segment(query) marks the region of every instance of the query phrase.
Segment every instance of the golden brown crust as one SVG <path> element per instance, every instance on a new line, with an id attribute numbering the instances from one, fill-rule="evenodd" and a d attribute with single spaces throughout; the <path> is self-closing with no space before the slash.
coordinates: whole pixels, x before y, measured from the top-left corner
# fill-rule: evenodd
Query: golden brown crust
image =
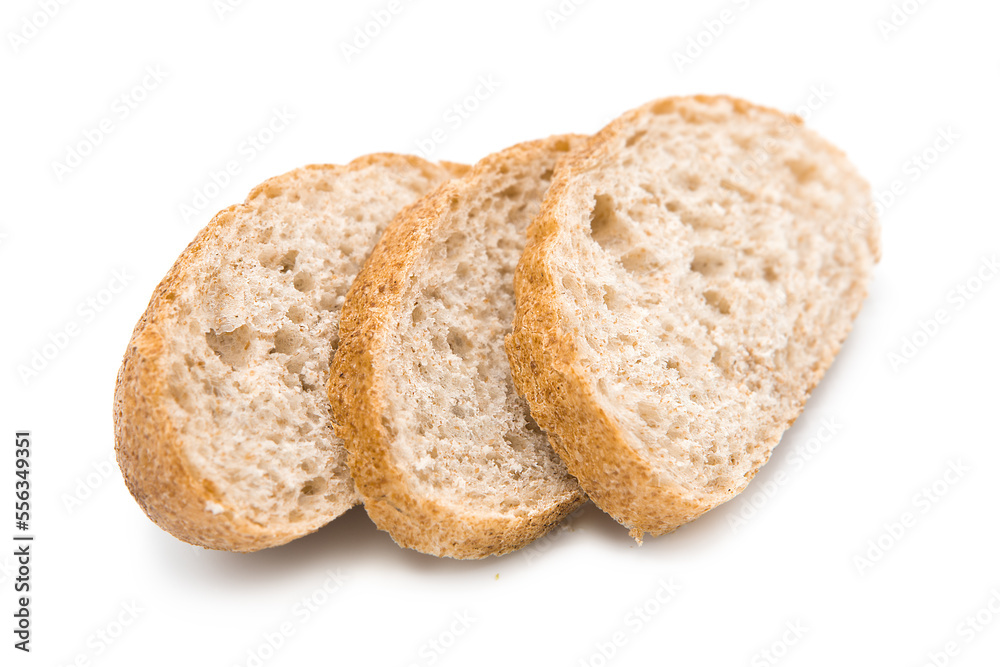
<path id="1" fill-rule="evenodd" d="M 346 441 L 350 467 L 370 518 L 400 545 L 434 555 L 468 559 L 504 554 L 522 547 L 548 531 L 586 499 L 577 489 L 524 517 L 486 516 L 458 512 L 440 503 L 416 495 L 393 458 L 391 437 L 381 419 L 385 411 L 384 389 L 379 382 L 378 365 L 386 345 L 389 321 L 400 307 L 409 274 L 431 246 L 450 206 L 465 193 L 477 190 L 501 163 L 536 160 L 539 153 L 568 145 L 564 136 L 522 144 L 482 160 L 464 178 L 451 181 L 404 211 L 390 225 L 352 287 L 341 313 L 340 343 L 330 376 L 329 391 L 339 435 Z"/>
<path id="2" fill-rule="evenodd" d="M 268 180 L 253 189 L 244 204 L 230 207 L 217 214 L 186 248 L 154 291 L 148 306 L 135 328 L 118 374 L 114 405 L 116 452 L 118 463 L 129 491 L 154 523 L 185 542 L 214 549 L 248 552 L 282 544 L 314 531 L 322 525 L 261 525 L 242 518 L 225 505 L 219 494 L 199 475 L 182 451 L 181 441 L 165 408 L 168 389 L 163 368 L 165 345 L 160 323 L 173 313 L 172 302 L 179 290 L 191 280 L 188 271 L 193 262 L 238 215 L 251 210 L 248 204 L 262 192 L 274 193 L 290 185 L 301 171 L 322 170 L 331 172 L 333 176 L 375 164 L 402 165 L 437 171 L 439 167 L 414 156 L 381 153 L 364 156 L 346 165 L 310 165 Z M 450 174 L 462 173 L 463 165 L 447 165 Z M 205 510 L 209 504 L 222 509 L 217 515 Z"/>
<path id="3" fill-rule="evenodd" d="M 572 179 L 604 162 L 616 138 L 629 132 L 637 119 L 648 113 L 675 111 L 686 117 L 690 100 L 708 104 L 726 99 L 736 114 L 753 109 L 780 116 L 796 127 L 802 124 L 801 118 L 725 96 L 696 96 L 692 98 L 669 98 L 651 102 L 621 116 L 593 137 L 590 142 L 560 165 L 541 211 L 529 228 L 529 241 L 515 275 L 517 307 L 513 332 L 507 337 L 506 348 L 516 386 L 529 402 L 534 419 L 548 432 L 554 448 L 595 504 L 629 529 L 631 535 L 641 542 L 644 532 L 658 536 L 673 530 L 719 504 L 718 497 L 703 497 L 675 484 L 660 482 L 651 464 L 631 448 L 619 423 L 600 406 L 574 344 L 575 333 L 563 329 L 565 320 L 557 305 L 560 290 L 550 268 L 558 234 L 567 215 L 564 199 Z M 833 361 L 840 343 L 814 365 L 801 405 Z M 878 228 L 869 230 L 867 241 L 878 258 Z M 852 320 L 860 306 L 851 315 Z"/>

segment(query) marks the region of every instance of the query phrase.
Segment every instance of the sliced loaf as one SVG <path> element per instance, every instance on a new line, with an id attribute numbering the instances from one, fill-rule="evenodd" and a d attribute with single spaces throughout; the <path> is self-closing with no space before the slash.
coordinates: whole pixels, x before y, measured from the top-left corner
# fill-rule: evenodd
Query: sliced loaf
<path id="1" fill-rule="evenodd" d="M 326 388 L 332 341 L 336 347 L 340 307 L 354 278 L 389 221 L 404 207 L 466 168 L 435 165 L 413 157 L 381 154 L 361 158 L 346 166 L 317 165 L 296 170 L 258 185 L 244 204 L 223 210 L 190 244 L 158 287 L 134 332 L 119 373 L 115 401 L 116 451 L 126 484 L 152 521 L 184 541 L 215 549 L 251 551 L 283 543 L 316 530 L 354 505 L 359 500 L 346 464 L 346 452 L 333 430 Z"/>
<path id="2" fill-rule="evenodd" d="M 513 385 L 502 343 L 514 316 L 513 274 L 523 248 L 527 224 L 538 211 L 557 161 L 582 141 L 576 137 L 557 137 L 516 146 L 480 161 L 465 177 L 452 181 L 403 213 L 388 229 L 352 288 L 342 313 L 341 340 L 330 378 L 330 395 L 341 434 L 350 454 L 349 463 L 370 517 L 400 545 L 438 556 L 477 558 L 509 552 L 542 535 L 584 500 L 580 488 L 551 449 Z"/>
<path id="3" fill-rule="evenodd" d="M 879 251 L 878 224 L 858 230 L 851 216 L 870 205 L 870 188 L 840 151 L 804 127 L 798 118 L 726 97 L 667 98 L 641 107 L 611 123 L 557 171 L 516 274 L 517 316 L 507 347 L 515 381 L 568 468 L 595 503 L 629 529 L 636 538 L 668 532 L 734 496 L 746 486 L 801 411 L 808 396 L 831 363 L 862 304 Z"/>

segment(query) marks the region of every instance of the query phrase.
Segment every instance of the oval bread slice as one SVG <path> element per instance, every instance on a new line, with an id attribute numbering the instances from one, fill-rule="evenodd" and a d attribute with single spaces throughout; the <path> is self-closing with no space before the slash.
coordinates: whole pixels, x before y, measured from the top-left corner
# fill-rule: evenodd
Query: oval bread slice
<path id="1" fill-rule="evenodd" d="M 350 455 L 349 463 L 369 516 L 400 545 L 438 556 L 477 558 L 510 552 L 541 536 L 584 500 L 578 485 L 552 450 L 514 387 L 502 343 L 514 316 L 513 274 L 524 245 L 527 225 L 538 211 L 558 159 L 582 142 L 577 137 L 557 137 L 513 147 L 483 160 L 463 178 L 453 180 L 401 214 L 388 229 L 352 288 L 341 317 L 341 341 L 331 373 L 330 398 Z"/>
<path id="2" fill-rule="evenodd" d="M 467 168 L 435 165 L 414 157 L 382 154 L 360 158 L 346 166 L 313 165 L 264 182 L 252 192 L 244 204 L 221 211 L 184 251 L 158 287 L 135 329 L 119 373 L 115 399 L 116 452 L 127 487 L 153 522 L 182 540 L 213 549 L 252 551 L 286 542 L 316 530 L 354 505 L 359 500 L 346 464 L 346 452 L 333 430 L 326 389 L 332 341 L 336 344 L 340 308 L 353 279 L 386 226 L 402 208 Z"/>
<path id="3" fill-rule="evenodd" d="M 800 119 L 724 96 L 658 100 L 624 115 L 595 136 L 588 146 L 559 167 L 516 274 L 517 316 L 507 347 L 514 379 L 555 448 L 592 500 L 640 539 L 645 532 L 658 535 L 672 530 L 738 494 L 764 463 L 832 361 L 860 309 L 879 250 L 878 224 L 856 226 L 855 217 L 870 207 L 870 189 L 841 152 L 802 126 Z"/>

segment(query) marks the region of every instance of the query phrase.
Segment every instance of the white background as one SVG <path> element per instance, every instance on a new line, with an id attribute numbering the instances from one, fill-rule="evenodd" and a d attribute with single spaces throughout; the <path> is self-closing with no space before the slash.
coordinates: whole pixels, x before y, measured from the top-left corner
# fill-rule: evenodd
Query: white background
<path id="1" fill-rule="evenodd" d="M 935 652 L 937 664 L 994 665 L 1000 652 L 1000 502 L 996 485 L 1000 283 L 983 262 L 1000 252 L 997 202 L 999 5 L 988 1 L 904 2 L 913 15 L 887 36 L 878 24 L 893 14 L 889 0 L 658 2 L 591 0 L 552 26 L 552 2 L 411 0 L 351 63 L 340 48 L 389 0 L 345 3 L 248 1 L 221 16 L 213 2 L 69 2 L 44 22 L 35 0 L 6 0 L 0 18 L 1 186 L 0 279 L 3 285 L 2 468 L 0 539 L 13 533 L 12 433 L 28 427 L 34 435 L 33 653 L 13 651 L 11 548 L 1 550 L 3 665 L 247 665 L 284 622 L 294 631 L 276 652 L 263 648 L 264 665 L 604 665 L 924 665 Z M 846 150 L 877 191 L 901 191 L 884 213 L 884 255 L 862 314 L 838 360 L 766 467 L 743 495 L 675 533 L 637 547 L 618 525 L 590 505 L 555 536 L 507 557 L 460 563 L 401 550 L 357 508 L 309 538 L 253 555 L 215 553 L 188 546 L 156 528 L 141 512 L 110 465 L 114 378 L 130 333 L 157 282 L 199 227 L 262 180 L 309 162 L 343 162 L 375 150 L 410 152 L 438 126 L 448 131 L 432 157 L 469 162 L 518 141 L 564 132 L 593 132 L 619 113 L 653 98 L 694 92 L 727 93 L 793 112 L 812 101 L 807 123 Z M 188 221 L 180 212 L 230 159 L 241 171 Z M 491 75 L 500 86 L 455 128 L 443 115 Z M 76 168 L 60 176 L 55 165 L 108 117 L 112 129 Z M 283 107 L 295 118 L 251 159 L 243 143 Z M 21 378 L 33 355 L 73 323 L 79 330 L 35 377 Z M 726 8 L 730 20 L 685 67 L 674 60 Z M 891 360 L 938 310 L 946 318 L 901 365 Z M 123 118 L 121 96 L 141 85 L 148 66 L 166 73 Z M 103 297 L 117 270 L 129 283 L 96 312 L 86 301 Z M 334 594 L 320 592 L 330 570 L 346 579 Z M 120 632 L 116 621 L 132 603 L 142 611 Z M 306 619 L 299 601 L 313 595 L 320 601 Z M 911 159 L 925 152 L 935 161 L 922 170 Z M 933 149 L 936 136 L 949 130 L 956 138 Z M 680 587 L 668 601 L 660 581 Z M 23 21 L 45 23 L 35 35 Z"/>

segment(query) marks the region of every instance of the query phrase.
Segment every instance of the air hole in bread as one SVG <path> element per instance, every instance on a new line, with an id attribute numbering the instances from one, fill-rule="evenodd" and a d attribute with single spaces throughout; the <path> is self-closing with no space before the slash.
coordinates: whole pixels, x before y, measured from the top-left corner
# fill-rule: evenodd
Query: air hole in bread
<path id="1" fill-rule="evenodd" d="M 342 303 L 342 299 L 333 293 L 325 292 L 320 298 L 319 305 L 322 310 L 327 311 L 337 311 Z"/>
<path id="2" fill-rule="evenodd" d="M 327 487 L 327 480 L 323 477 L 317 476 L 304 483 L 300 489 L 300 496 L 307 497 L 323 493 Z"/>
<path id="3" fill-rule="evenodd" d="M 465 234 L 459 232 L 453 234 L 446 240 L 445 245 L 447 256 L 450 259 L 460 253 L 466 240 Z"/>
<path id="4" fill-rule="evenodd" d="M 217 333 L 214 329 L 205 334 L 207 344 L 219 357 L 225 364 L 233 368 L 241 368 L 247 365 L 251 340 L 251 331 L 246 324 L 230 332 Z"/>
<path id="5" fill-rule="evenodd" d="M 698 174 L 687 172 L 689 173 L 683 173 L 680 177 L 681 184 L 687 189 L 692 192 L 698 190 L 702 184 L 702 179 Z"/>
<path id="6" fill-rule="evenodd" d="M 647 248 L 639 247 L 630 251 L 621 257 L 622 266 L 629 272 L 640 274 L 649 273 L 655 266 L 655 256 Z"/>
<path id="7" fill-rule="evenodd" d="M 275 353 L 292 355 L 297 351 L 301 341 L 301 336 L 297 330 L 287 326 L 279 329 L 274 338 L 273 349 Z"/>
<path id="8" fill-rule="evenodd" d="M 817 165 L 815 161 L 810 161 L 795 159 L 787 160 L 786 165 L 796 179 L 800 183 L 806 183 L 816 178 L 818 174 Z"/>
<path id="9" fill-rule="evenodd" d="M 659 406 L 655 404 L 647 402 L 640 402 L 637 407 L 637 412 L 644 423 L 650 428 L 658 428 L 662 422 L 662 413 Z"/>
<path id="10" fill-rule="evenodd" d="M 522 435 L 513 431 L 508 431 L 504 436 L 505 441 L 514 451 L 521 452 L 528 448 L 530 442 Z"/>
<path id="11" fill-rule="evenodd" d="M 610 311 L 622 311 L 627 305 L 625 300 L 621 295 L 618 290 L 609 285 L 604 287 L 604 295 L 603 299 L 605 304 Z"/>
<path id="12" fill-rule="evenodd" d="M 779 277 L 778 269 L 773 265 L 768 264 L 764 268 L 764 277 L 767 282 L 776 282 Z"/>
<path id="13" fill-rule="evenodd" d="M 712 363 L 722 371 L 724 375 L 728 377 L 732 364 L 732 357 L 725 348 L 719 347 L 714 353 L 712 359 Z"/>
<path id="14" fill-rule="evenodd" d="M 291 375 L 299 376 L 304 366 L 305 361 L 304 357 L 296 356 L 288 360 L 285 366 Z M 303 381 L 301 377 L 293 380 L 301 385 Z"/>
<path id="15" fill-rule="evenodd" d="M 411 319 L 414 324 L 418 324 L 426 319 L 426 314 L 424 310 L 420 305 L 416 305 L 413 309 L 411 313 Z"/>
<path id="16" fill-rule="evenodd" d="M 175 364 L 173 370 L 171 380 L 167 385 L 169 394 L 179 407 L 186 411 L 191 411 L 195 405 L 194 398 L 191 393 L 186 390 L 184 381 L 175 379 L 186 375 L 181 364 Z"/>
<path id="17" fill-rule="evenodd" d="M 521 196 L 523 191 L 521 187 L 516 183 L 506 188 L 500 192 L 500 196 L 504 198 L 511 199 L 516 199 Z"/>
<path id="18" fill-rule="evenodd" d="M 697 247 L 694 251 L 694 257 L 691 263 L 691 270 L 707 277 L 711 277 L 724 273 L 728 268 L 728 261 L 724 254 L 718 250 L 707 247 Z"/>
<path id="19" fill-rule="evenodd" d="M 561 282 L 562 286 L 578 300 L 583 299 L 584 297 L 584 291 L 580 282 L 573 276 L 567 274 L 562 277 Z"/>
<path id="20" fill-rule="evenodd" d="M 561 152 L 569 152 L 571 149 L 571 142 L 567 139 L 558 139 L 553 145 L 554 150 Z"/>
<path id="21" fill-rule="evenodd" d="M 299 253 L 298 250 L 293 249 L 284 254 L 279 261 L 280 268 L 280 272 L 284 273 L 291 271 L 294 267 Z"/>
<path id="22" fill-rule="evenodd" d="M 268 243 L 273 233 L 274 229 L 273 227 L 267 227 L 259 232 L 257 236 L 257 241 L 260 243 Z"/>
<path id="23" fill-rule="evenodd" d="M 731 309 L 731 305 L 728 299 L 720 292 L 716 290 L 708 290 L 703 293 L 703 297 L 707 303 L 717 310 L 722 314 L 730 315 Z"/>
<path id="24" fill-rule="evenodd" d="M 543 171 L 539 179 L 544 182 L 550 182 L 554 174 L 554 170 L 550 168 Z"/>
<path id="25" fill-rule="evenodd" d="M 471 349 L 471 344 L 467 337 L 461 332 L 454 329 L 450 329 L 447 338 L 448 345 L 453 354 L 464 359 Z"/>
<path id="26" fill-rule="evenodd" d="M 591 237 L 606 251 L 613 252 L 614 248 L 627 243 L 628 229 L 616 213 L 613 198 L 604 194 L 595 195 L 594 205 L 591 215 L 590 225 Z"/>
<path id="27" fill-rule="evenodd" d="M 293 285 L 295 289 L 301 292 L 309 292 L 315 285 L 315 280 L 313 276 L 307 272 L 301 271 L 296 274 L 293 280 Z"/>
<path id="28" fill-rule="evenodd" d="M 648 133 L 644 130 L 637 132 L 633 134 L 627 139 L 626 143 L 626 147 L 631 148 Z"/>

